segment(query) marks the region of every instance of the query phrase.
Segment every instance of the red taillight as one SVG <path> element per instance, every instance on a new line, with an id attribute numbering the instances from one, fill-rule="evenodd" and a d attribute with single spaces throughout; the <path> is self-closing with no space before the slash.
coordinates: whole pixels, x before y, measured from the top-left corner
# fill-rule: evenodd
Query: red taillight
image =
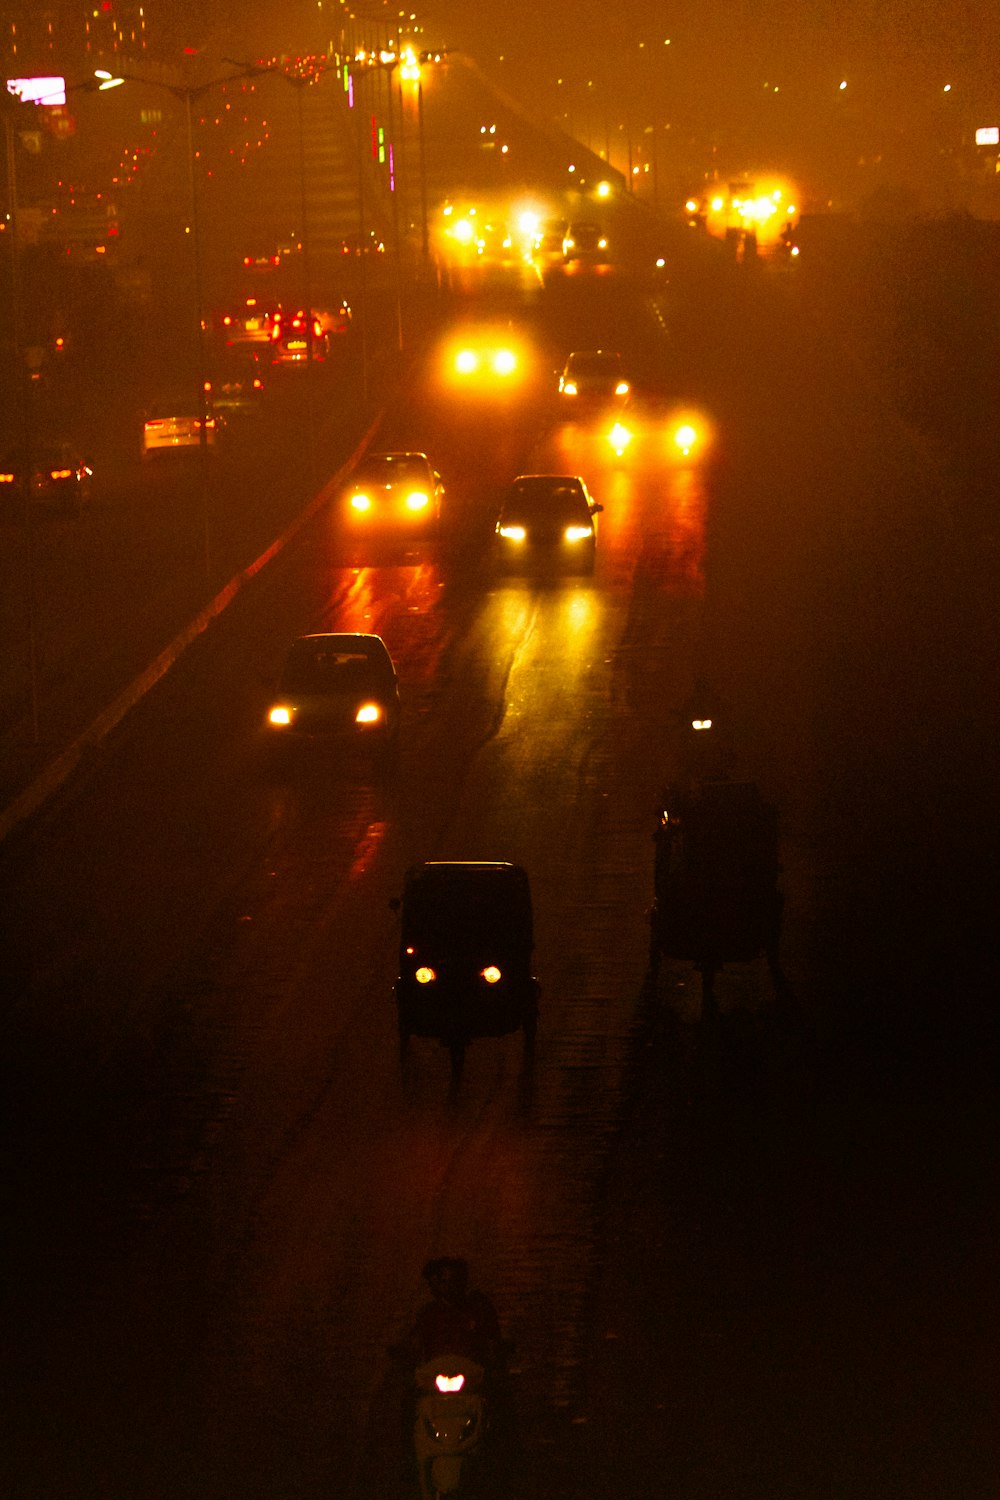
<path id="1" fill-rule="evenodd" d="M 464 1373 L 451 1376 L 439 1372 L 435 1377 L 435 1388 L 443 1394 L 450 1393 L 457 1393 L 463 1389 L 465 1381 Z"/>

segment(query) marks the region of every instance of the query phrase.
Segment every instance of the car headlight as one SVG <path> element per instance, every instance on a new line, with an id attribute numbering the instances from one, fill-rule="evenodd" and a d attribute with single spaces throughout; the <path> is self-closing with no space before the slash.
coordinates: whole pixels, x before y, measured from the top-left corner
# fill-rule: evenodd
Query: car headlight
<path id="1" fill-rule="evenodd" d="M 565 528 L 564 535 L 565 540 L 572 543 L 584 540 L 590 538 L 593 534 L 592 527 L 576 525 L 572 525 Z"/>
<path id="2" fill-rule="evenodd" d="M 578 392 L 578 388 L 575 381 L 569 380 L 564 382 L 561 386 L 563 394 L 570 396 L 575 396 Z"/>
<path id="3" fill-rule="evenodd" d="M 359 724 L 373 724 L 379 722 L 382 717 L 382 708 L 376 703 L 365 703 L 358 708 L 355 717 L 355 722 Z"/>
<path id="4" fill-rule="evenodd" d="M 426 492 L 420 491 L 414 491 L 407 494 L 405 503 L 408 510 L 413 511 L 418 511 L 426 508 L 429 504 L 429 497 Z"/>
<path id="5" fill-rule="evenodd" d="M 293 717 L 293 710 L 288 705 L 277 705 L 272 707 L 268 715 L 268 721 L 272 726 L 280 728 L 285 727 L 291 724 Z"/>
<path id="6" fill-rule="evenodd" d="M 508 540 L 518 542 L 523 542 L 527 535 L 525 526 L 511 525 L 504 526 L 502 525 L 498 527 L 498 534 L 502 537 Z"/>
<path id="7" fill-rule="evenodd" d="M 517 364 L 517 359 L 513 351 L 505 349 L 496 352 L 493 359 L 493 368 L 495 373 L 500 376 L 508 376 L 515 371 Z"/>
<path id="8" fill-rule="evenodd" d="M 494 965 L 490 965 L 480 970 L 480 977 L 488 984 L 492 985 L 498 983 L 502 977 L 501 969 Z"/>
<path id="9" fill-rule="evenodd" d="M 433 983 L 436 979 L 436 972 L 431 967 L 425 966 L 420 966 L 415 971 L 415 978 L 417 983 L 423 985 Z"/>
<path id="10" fill-rule="evenodd" d="M 479 364 L 479 358 L 474 350 L 466 349 L 460 351 L 455 357 L 455 367 L 459 374 L 467 375 L 475 373 Z"/>
<path id="11" fill-rule="evenodd" d="M 371 507 L 372 503 L 371 499 L 367 494 L 361 493 L 357 493 L 351 496 L 350 504 L 352 508 L 359 512 L 367 512 Z"/>

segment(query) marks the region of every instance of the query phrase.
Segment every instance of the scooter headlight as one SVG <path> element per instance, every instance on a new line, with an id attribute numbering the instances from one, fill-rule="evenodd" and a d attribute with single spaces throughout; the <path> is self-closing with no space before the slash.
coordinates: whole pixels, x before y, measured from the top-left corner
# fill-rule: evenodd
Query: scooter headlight
<path id="1" fill-rule="evenodd" d="M 487 984 L 492 985 L 497 983 L 501 980 L 502 976 L 501 970 L 496 965 L 490 965 L 481 970 L 481 977 Z"/>
<path id="2" fill-rule="evenodd" d="M 432 968 L 428 966 L 419 966 L 415 972 L 415 978 L 417 983 L 421 985 L 426 985 L 432 983 L 436 980 L 436 971 Z"/>

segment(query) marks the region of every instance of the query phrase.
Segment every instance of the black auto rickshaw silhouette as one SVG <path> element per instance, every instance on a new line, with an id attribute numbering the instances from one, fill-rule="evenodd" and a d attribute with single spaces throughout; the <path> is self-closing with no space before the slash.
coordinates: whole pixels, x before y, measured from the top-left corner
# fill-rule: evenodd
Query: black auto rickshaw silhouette
<path id="1" fill-rule="evenodd" d="M 522 1030 L 528 1054 L 533 1048 L 537 1023 L 539 986 L 531 971 L 533 916 L 528 874 L 517 864 L 493 861 L 430 861 L 408 869 L 402 897 L 389 903 L 400 913 L 399 974 L 394 987 L 401 1055 L 406 1053 L 411 1037 L 436 1038 L 450 1050 L 453 1080 L 459 1078 L 467 1046 L 474 1038 L 503 1036 Z"/>
<path id="2" fill-rule="evenodd" d="M 783 983 L 778 956 L 783 900 L 779 887 L 778 820 L 776 809 L 762 798 L 756 783 L 719 780 L 668 789 L 663 796 L 658 829 L 655 833 L 654 898 L 650 909 L 649 984 L 655 986 L 662 957 L 692 963 L 701 976 L 703 1016 L 715 1011 L 715 975 L 727 963 L 749 962 L 764 953 L 776 986 Z"/>

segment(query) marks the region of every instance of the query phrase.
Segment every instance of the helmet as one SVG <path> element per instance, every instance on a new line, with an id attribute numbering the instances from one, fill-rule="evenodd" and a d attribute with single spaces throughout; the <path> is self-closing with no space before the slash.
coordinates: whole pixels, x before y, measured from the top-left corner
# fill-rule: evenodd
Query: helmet
<path id="1" fill-rule="evenodd" d="M 428 1261 L 424 1267 L 422 1274 L 433 1292 L 437 1295 L 448 1296 L 463 1296 L 468 1286 L 468 1264 L 463 1258 L 440 1257 Z"/>

